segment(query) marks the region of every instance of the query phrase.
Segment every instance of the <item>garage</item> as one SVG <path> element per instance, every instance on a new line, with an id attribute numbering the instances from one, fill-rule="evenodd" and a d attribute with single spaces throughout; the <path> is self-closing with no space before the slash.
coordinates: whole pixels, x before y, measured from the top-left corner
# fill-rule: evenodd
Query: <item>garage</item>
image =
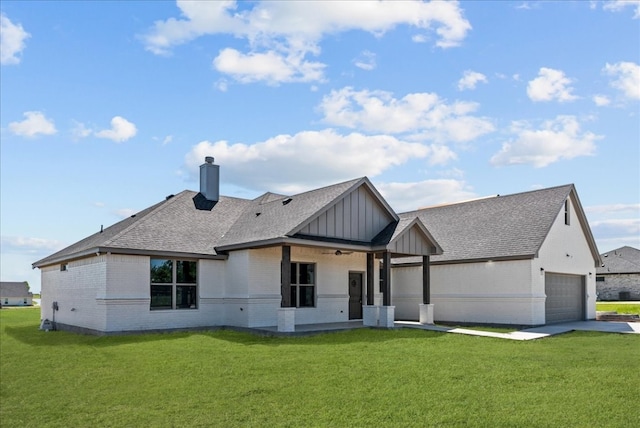
<path id="1" fill-rule="evenodd" d="M 584 312 L 585 308 L 584 281 L 583 276 L 551 273 L 545 273 L 545 287 L 546 299 L 545 304 L 546 324 L 565 322 L 584 320 L 585 316 Z"/>

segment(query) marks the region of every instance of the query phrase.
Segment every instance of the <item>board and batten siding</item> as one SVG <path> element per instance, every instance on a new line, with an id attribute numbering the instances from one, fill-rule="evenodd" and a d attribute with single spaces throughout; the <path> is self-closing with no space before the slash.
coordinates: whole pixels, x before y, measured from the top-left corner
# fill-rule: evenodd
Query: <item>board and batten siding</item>
<path id="1" fill-rule="evenodd" d="M 328 237 L 359 241 L 370 241 L 393 220 L 391 216 L 379 202 L 377 198 L 369 191 L 362 186 L 348 194 L 314 219 L 308 224 L 298 231 L 298 234 Z"/>
<path id="2" fill-rule="evenodd" d="M 434 253 L 435 249 L 424 234 L 418 227 L 415 226 L 410 229 L 398 237 L 391 245 L 389 249 L 394 253 L 405 254 L 417 254 L 428 255 Z"/>

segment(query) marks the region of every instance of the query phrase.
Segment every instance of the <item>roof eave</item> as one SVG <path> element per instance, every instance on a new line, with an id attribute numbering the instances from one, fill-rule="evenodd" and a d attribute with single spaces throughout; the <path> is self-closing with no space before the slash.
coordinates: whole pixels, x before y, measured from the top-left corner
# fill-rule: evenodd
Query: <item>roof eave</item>
<path id="1" fill-rule="evenodd" d="M 430 261 L 430 265 L 443 265 L 475 263 L 492 262 L 512 261 L 523 260 L 529 260 L 535 258 L 535 254 L 524 254 L 526 255 L 509 256 L 489 257 L 485 258 L 465 259 L 435 261 L 433 260 Z M 392 266 L 400 266 L 405 267 L 422 265 L 420 262 L 411 262 L 409 263 L 393 263 Z"/>
<path id="2" fill-rule="evenodd" d="M 188 252 L 151 250 L 108 247 L 94 247 L 74 253 L 52 258 L 45 258 L 33 263 L 31 268 L 35 269 L 89 257 L 93 255 L 98 256 L 105 254 L 115 254 L 130 255 L 151 256 L 176 257 L 204 259 L 221 260 L 226 260 L 228 256 L 221 254 L 208 254 Z"/>

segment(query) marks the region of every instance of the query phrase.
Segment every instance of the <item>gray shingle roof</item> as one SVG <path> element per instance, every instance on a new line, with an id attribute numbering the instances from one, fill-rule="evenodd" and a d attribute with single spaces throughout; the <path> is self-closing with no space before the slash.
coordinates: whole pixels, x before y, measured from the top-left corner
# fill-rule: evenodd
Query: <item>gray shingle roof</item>
<path id="1" fill-rule="evenodd" d="M 360 178 L 287 197 L 268 193 L 252 201 L 238 218 L 230 229 L 216 245 L 221 248 L 282 238 L 306 220 L 313 216 L 326 207 L 346 192 L 362 182 L 365 178 Z"/>
<path id="2" fill-rule="evenodd" d="M 28 297 L 32 295 L 28 290 L 28 286 L 26 282 L 0 282 L 0 297 L 18 297 L 20 298 L 24 297 Z"/>
<path id="3" fill-rule="evenodd" d="M 401 219 L 408 221 L 417 215 L 442 248 L 444 253 L 438 256 L 432 256 L 432 262 L 443 262 L 524 257 L 533 257 L 541 246 L 566 199 L 574 188 L 573 184 L 504 196 L 499 196 L 454 204 L 433 207 L 400 214 Z M 398 260 L 403 263 L 416 262 L 411 258 Z"/>
<path id="4" fill-rule="evenodd" d="M 620 248 L 601 254 L 601 258 L 603 266 L 597 268 L 597 274 L 630 273 L 640 273 L 640 250 L 629 246 L 625 246 Z"/>
<path id="5" fill-rule="evenodd" d="M 194 199 L 198 192 L 184 191 L 115 224 L 51 255 L 34 263 L 37 267 L 60 262 L 99 248 L 106 250 L 112 249 L 185 253 L 215 256 L 214 246 L 251 201 L 247 200 L 222 196 L 211 211 L 196 209 Z"/>

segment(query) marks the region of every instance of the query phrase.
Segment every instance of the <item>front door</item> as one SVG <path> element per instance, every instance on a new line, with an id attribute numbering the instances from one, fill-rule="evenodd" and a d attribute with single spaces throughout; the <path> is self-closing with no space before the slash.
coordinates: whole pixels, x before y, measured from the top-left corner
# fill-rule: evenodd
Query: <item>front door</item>
<path id="1" fill-rule="evenodd" d="M 362 319 L 362 305 L 363 283 L 363 274 L 350 272 L 349 275 L 349 319 Z"/>

